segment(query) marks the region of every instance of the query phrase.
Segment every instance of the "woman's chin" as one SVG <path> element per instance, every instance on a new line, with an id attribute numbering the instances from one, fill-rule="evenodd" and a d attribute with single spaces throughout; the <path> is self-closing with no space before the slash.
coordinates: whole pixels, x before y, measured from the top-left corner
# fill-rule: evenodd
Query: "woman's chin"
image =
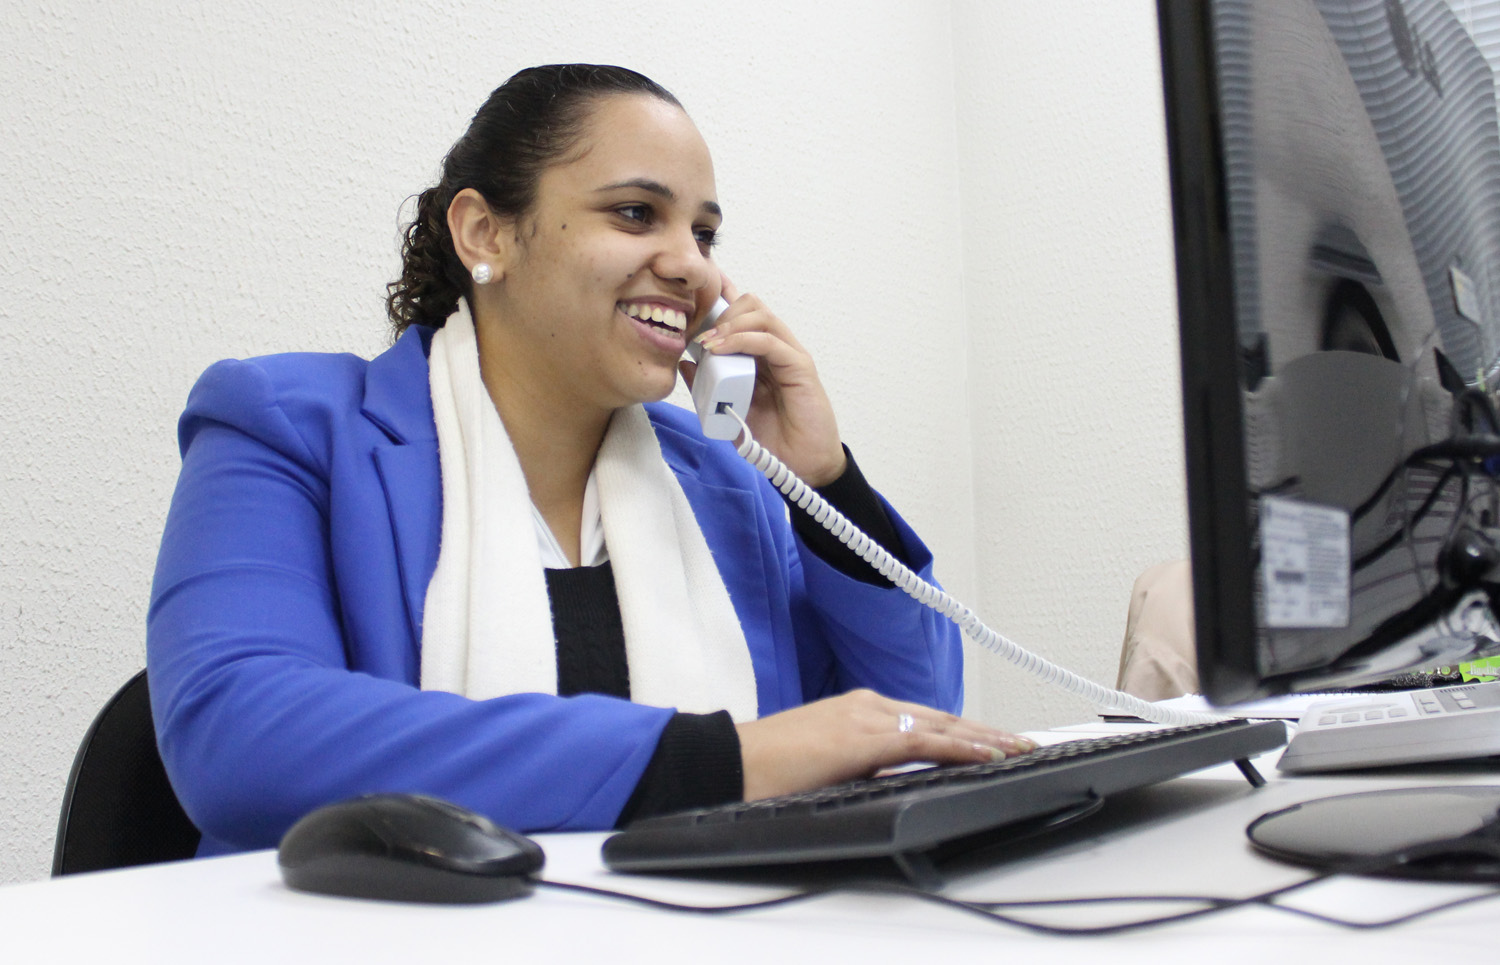
<path id="1" fill-rule="evenodd" d="M 678 383 L 678 377 L 675 368 L 669 371 L 658 373 L 654 372 L 640 373 L 640 377 L 635 382 L 624 394 L 626 398 L 621 405 L 643 404 L 662 401 L 672 394 Z"/>
<path id="2" fill-rule="evenodd" d="M 662 386 L 653 390 L 647 395 L 640 400 L 644 403 L 660 402 L 671 396 L 677 384 L 674 372 L 674 377 L 672 381 L 666 383 Z"/>

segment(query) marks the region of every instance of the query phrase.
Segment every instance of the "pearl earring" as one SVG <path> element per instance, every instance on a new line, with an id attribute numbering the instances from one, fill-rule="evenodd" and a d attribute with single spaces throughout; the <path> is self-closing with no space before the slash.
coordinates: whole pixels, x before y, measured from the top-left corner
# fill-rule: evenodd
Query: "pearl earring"
<path id="1" fill-rule="evenodd" d="M 490 264 L 483 262 L 479 262 L 472 267 L 471 274 L 474 282 L 479 285 L 484 285 L 489 283 L 493 278 L 493 270 Z"/>

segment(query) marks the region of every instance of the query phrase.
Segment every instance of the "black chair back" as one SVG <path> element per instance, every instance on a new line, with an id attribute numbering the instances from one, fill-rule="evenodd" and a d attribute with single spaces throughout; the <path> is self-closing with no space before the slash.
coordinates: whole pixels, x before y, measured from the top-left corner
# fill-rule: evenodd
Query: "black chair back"
<path id="1" fill-rule="evenodd" d="M 62 803 L 52 870 L 53 876 L 187 859 L 195 855 L 201 836 L 183 810 L 168 781 L 156 743 L 145 669 L 131 678 L 104 706 L 85 735 L 75 758 Z"/>

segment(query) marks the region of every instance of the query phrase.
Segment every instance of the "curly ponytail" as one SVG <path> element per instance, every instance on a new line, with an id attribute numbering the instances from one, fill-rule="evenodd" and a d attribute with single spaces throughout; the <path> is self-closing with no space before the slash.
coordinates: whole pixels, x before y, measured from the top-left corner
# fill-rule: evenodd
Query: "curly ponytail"
<path id="1" fill-rule="evenodd" d="M 402 277 L 388 285 L 387 310 L 397 336 L 411 323 L 438 327 L 457 307 L 459 297 L 466 293 L 462 276 L 454 277 L 454 267 L 460 268 L 446 221 L 446 212 L 452 196 L 444 197 L 439 185 L 419 193 L 415 217 L 402 233 Z"/>
<path id="2" fill-rule="evenodd" d="M 570 64 L 535 67 L 520 71 L 495 90 L 475 114 L 469 127 L 444 157 L 439 183 L 419 193 L 413 221 L 403 229 L 401 278 L 387 285 L 387 312 L 396 337 L 412 324 L 440 327 L 457 307 L 459 297 L 472 295 L 472 280 L 458 258 L 447 223 L 447 211 L 458 191 L 473 187 L 496 214 L 517 220 L 531 208 L 542 171 L 570 151 L 580 136 L 594 101 L 612 94 L 644 94 L 681 107 L 674 95 L 642 74 L 618 66 Z"/>

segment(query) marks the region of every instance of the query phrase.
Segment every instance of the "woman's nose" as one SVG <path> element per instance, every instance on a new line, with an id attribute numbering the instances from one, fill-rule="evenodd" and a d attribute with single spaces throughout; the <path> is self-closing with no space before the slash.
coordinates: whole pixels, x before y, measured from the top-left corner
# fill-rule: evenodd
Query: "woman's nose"
<path id="1" fill-rule="evenodd" d="M 673 232 L 667 237 L 655 263 L 656 273 L 663 278 L 678 281 L 691 291 L 697 291 L 707 286 L 717 275 L 716 269 L 695 234 L 691 230 L 682 232 Z"/>

